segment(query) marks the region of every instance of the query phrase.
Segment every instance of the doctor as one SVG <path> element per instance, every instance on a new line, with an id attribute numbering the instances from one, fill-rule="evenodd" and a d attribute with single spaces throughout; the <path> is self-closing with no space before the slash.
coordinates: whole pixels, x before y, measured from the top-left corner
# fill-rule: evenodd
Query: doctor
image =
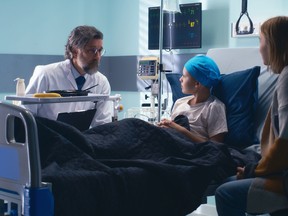
<path id="1" fill-rule="evenodd" d="M 97 86 L 91 89 L 90 92 L 96 94 L 106 94 L 110 95 L 111 89 L 108 79 L 101 73 L 98 70 L 99 65 L 101 58 L 105 51 L 103 47 L 103 36 L 102 32 L 92 26 L 79 26 L 73 29 L 67 41 L 65 53 L 65 61 L 54 63 L 47 65 L 36 66 L 32 76 L 26 89 L 26 94 L 43 93 L 41 92 L 52 90 L 76 90 L 85 89 L 97 84 Z M 48 104 L 26 105 L 27 108 L 32 111 L 35 115 L 55 120 L 57 119 L 58 113 L 67 112 L 73 112 L 81 110 L 86 110 L 95 108 L 95 102 L 74 102 L 72 103 L 54 103 Z M 91 124 L 92 127 L 112 121 L 112 114 L 113 110 L 111 101 L 98 101 L 96 104 L 96 113 Z M 81 83 L 79 87 L 76 82 L 77 78 L 82 79 Z"/>

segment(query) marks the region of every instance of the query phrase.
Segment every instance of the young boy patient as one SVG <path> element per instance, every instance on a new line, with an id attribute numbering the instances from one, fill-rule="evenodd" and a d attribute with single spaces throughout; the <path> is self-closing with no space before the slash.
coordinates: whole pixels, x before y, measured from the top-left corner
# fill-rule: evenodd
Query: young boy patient
<path id="1" fill-rule="evenodd" d="M 198 143 L 208 141 L 223 142 L 225 135 L 228 132 L 226 119 L 225 106 L 221 101 L 211 94 L 211 89 L 218 84 L 220 77 L 219 69 L 215 62 L 210 58 L 204 55 L 200 55 L 192 58 L 184 64 L 183 73 L 180 79 L 182 91 L 185 94 L 191 94 L 191 96 L 187 96 L 179 99 L 174 104 L 171 116 L 172 120 L 166 119 L 162 119 L 158 125 L 161 127 L 167 127 L 175 129 L 187 136 L 194 142 Z M 190 130 L 174 122 L 176 117 L 181 115 L 186 116 L 189 122 Z"/>

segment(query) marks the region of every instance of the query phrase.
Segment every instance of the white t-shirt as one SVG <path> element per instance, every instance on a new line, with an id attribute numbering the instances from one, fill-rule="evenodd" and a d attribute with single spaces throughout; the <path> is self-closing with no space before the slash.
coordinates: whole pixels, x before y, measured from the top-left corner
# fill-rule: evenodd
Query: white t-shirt
<path id="1" fill-rule="evenodd" d="M 173 121 L 178 115 L 183 115 L 188 118 L 190 127 L 190 131 L 199 135 L 200 137 L 208 139 L 220 133 L 227 132 L 228 130 L 227 126 L 225 105 L 221 101 L 215 97 L 211 95 L 207 101 L 193 105 L 189 105 L 188 102 L 195 96 L 188 96 L 178 99 L 175 103 L 172 112 L 171 117 Z"/>

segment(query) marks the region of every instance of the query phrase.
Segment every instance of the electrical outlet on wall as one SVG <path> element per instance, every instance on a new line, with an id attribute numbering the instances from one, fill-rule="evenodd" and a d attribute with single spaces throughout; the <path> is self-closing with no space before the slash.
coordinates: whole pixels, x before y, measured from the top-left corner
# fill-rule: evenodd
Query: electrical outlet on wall
<path id="1" fill-rule="evenodd" d="M 232 23 L 231 28 L 231 36 L 235 38 L 238 37 L 258 37 L 259 35 L 261 23 L 253 23 L 253 33 L 251 34 L 237 34 L 236 29 L 236 23 Z M 239 23 L 239 27 L 240 31 L 245 31 L 249 30 L 250 26 L 250 24 L 248 23 Z"/>

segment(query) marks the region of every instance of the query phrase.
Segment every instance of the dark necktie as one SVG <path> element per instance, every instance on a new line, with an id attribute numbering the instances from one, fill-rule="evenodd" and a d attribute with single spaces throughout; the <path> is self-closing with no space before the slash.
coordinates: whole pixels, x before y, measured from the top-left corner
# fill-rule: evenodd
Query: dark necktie
<path id="1" fill-rule="evenodd" d="M 79 76 L 79 77 L 75 79 L 77 84 L 78 90 L 81 90 L 85 82 L 85 77 L 83 76 Z"/>

